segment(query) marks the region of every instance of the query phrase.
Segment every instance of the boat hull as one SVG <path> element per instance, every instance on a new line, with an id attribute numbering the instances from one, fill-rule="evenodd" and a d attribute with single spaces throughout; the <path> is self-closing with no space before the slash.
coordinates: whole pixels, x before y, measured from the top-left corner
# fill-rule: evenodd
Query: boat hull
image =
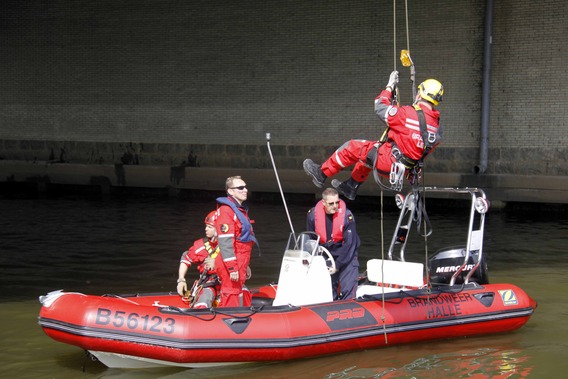
<path id="1" fill-rule="evenodd" d="M 109 367 L 147 367 L 157 365 L 172 365 L 190 367 L 202 367 L 251 362 L 292 360 L 422 341 L 509 332 L 520 328 L 531 318 L 537 303 L 517 286 L 509 284 L 490 284 L 481 286 L 474 283 L 462 286 L 450 286 L 429 290 L 400 291 L 368 296 L 350 301 L 339 301 L 303 306 L 281 306 L 259 305 L 261 298 L 270 302 L 270 286 L 254 293 L 253 308 L 220 308 L 209 310 L 188 309 L 176 294 L 117 296 L 98 296 L 59 292 L 50 295 L 42 300 L 39 323 L 47 335 L 55 340 L 89 350 Z"/>

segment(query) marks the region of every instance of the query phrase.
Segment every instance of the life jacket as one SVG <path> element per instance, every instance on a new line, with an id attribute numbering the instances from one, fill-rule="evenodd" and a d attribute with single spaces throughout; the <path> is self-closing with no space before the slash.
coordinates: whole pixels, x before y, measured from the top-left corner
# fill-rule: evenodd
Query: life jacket
<path id="1" fill-rule="evenodd" d="M 346 217 L 346 206 L 344 200 L 339 200 L 339 204 L 337 212 L 333 216 L 332 227 L 332 231 L 331 235 L 333 242 L 343 242 L 343 233 Z M 323 199 L 317 203 L 314 209 L 315 232 L 320 236 L 320 243 L 324 244 L 327 242 L 326 215 L 323 203 Z"/>
<path id="2" fill-rule="evenodd" d="M 226 197 L 220 197 L 215 200 L 220 204 L 229 206 L 233 211 L 242 225 L 241 231 L 241 235 L 236 239 L 240 242 L 253 242 L 258 245 L 258 242 L 254 235 L 252 230 L 252 226 L 248 218 L 237 206 L 233 201 Z"/>

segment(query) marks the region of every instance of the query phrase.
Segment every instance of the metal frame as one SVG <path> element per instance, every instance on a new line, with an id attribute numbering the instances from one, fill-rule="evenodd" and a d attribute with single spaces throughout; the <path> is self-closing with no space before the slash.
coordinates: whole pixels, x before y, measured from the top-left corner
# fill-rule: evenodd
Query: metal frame
<path id="1" fill-rule="evenodd" d="M 441 193 L 457 195 L 469 195 L 471 199 L 471 203 L 466 248 L 466 254 L 463 263 L 452 277 L 449 285 L 454 285 L 456 279 L 461 273 L 465 267 L 469 259 L 471 251 L 478 251 L 478 258 L 477 262 L 464 279 L 464 283 L 466 284 L 482 262 L 485 215 L 489 207 L 489 203 L 483 190 L 478 188 L 451 188 L 423 187 L 410 192 L 401 204 L 401 212 L 391 242 L 388 253 L 388 259 L 393 260 L 394 250 L 396 245 L 400 245 L 398 259 L 404 262 L 404 252 L 408 239 L 408 235 L 414 220 L 414 216 L 416 212 L 415 197 L 420 196 L 424 193 Z M 400 237 L 404 237 L 403 241 L 399 243 Z M 475 225 L 480 226 L 474 230 Z"/>

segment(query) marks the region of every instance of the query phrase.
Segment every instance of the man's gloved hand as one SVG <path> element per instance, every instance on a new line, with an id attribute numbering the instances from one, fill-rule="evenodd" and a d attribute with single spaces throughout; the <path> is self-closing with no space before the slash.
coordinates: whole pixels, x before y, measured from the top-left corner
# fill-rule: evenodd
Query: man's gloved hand
<path id="1" fill-rule="evenodd" d="M 251 278 L 252 276 L 252 272 L 250 268 L 250 266 L 248 266 L 247 269 L 246 274 L 246 278 L 247 280 Z"/>
<path id="2" fill-rule="evenodd" d="M 177 291 L 179 295 L 183 297 L 187 291 L 187 285 L 185 281 L 179 281 L 177 285 Z"/>
<path id="3" fill-rule="evenodd" d="M 204 261 L 205 268 L 209 270 L 213 270 L 215 267 L 215 258 L 210 257 L 206 257 Z"/>
<path id="4" fill-rule="evenodd" d="M 394 70 L 390 75 L 389 80 L 387 86 L 393 89 L 395 88 L 399 81 L 399 75 L 398 71 Z"/>

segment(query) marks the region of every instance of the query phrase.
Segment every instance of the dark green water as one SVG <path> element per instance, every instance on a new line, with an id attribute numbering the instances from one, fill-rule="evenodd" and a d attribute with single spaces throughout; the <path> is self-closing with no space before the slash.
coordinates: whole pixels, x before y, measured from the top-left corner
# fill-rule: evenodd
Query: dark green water
<path id="1" fill-rule="evenodd" d="M 527 325 L 518 331 L 502 335 L 414 344 L 283 363 L 259 364 L 219 369 L 192 369 L 168 368 L 140 370 L 116 370 L 88 360 L 80 349 L 56 342 L 44 335 L 37 323 L 39 308 L 38 296 L 59 289 L 97 294 L 137 292 L 175 291 L 179 256 L 193 240 L 203 235 L 203 218 L 215 204 L 158 199 L 94 200 L 79 198 L 0 200 L 0 268 L 0 320 L 0 377 L 13 378 L 342 378 L 563 378 L 568 369 L 568 307 L 565 300 L 568 289 L 567 221 L 561 213 L 493 211 L 487 215 L 485 249 L 488 254 L 490 281 L 517 284 L 538 301 L 539 307 Z M 260 257 L 255 250 L 252 260 L 253 276 L 248 284 L 252 287 L 276 281 L 290 228 L 282 206 L 251 199 L 251 213 L 262 250 Z M 429 211 L 435 231 L 428 241 L 428 251 L 432 254 L 437 248 L 460 243 L 466 236 L 458 209 L 450 209 L 449 214 L 440 206 Z M 363 244 L 359 255 L 361 262 L 381 256 L 380 209 L 369 207 L 355 211 L 358 228 Z M 290 205 L 290 213 L 296 231 L 303 230 L 308 204 Z M 406 260 L 424 260 L 425 251 L 422 241 L 410 241 Z M 388 212 L 384 215 L 385 244 L 389 242 L 398 213 Z"/>

